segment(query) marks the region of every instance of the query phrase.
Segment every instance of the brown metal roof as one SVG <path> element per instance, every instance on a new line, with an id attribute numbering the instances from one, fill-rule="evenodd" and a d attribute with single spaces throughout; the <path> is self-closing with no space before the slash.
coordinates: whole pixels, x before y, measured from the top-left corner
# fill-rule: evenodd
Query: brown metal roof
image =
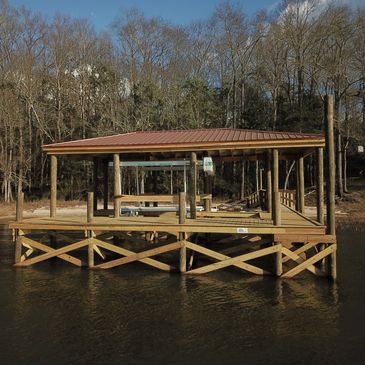
<path id="1" fill-rule="evenodd" d="M 221 128 L 213 128 L 210 129 L 174 130 L 152 131 L 140 131 L 103 137 L 99 137 L 45 145 L 43 145 L 43 150 L 50 152 L 54 151 L 81 150 L 85 149 L 89 151 L 94 149 L 101 150 L 111 150 L 116 149 L 120 151 L 141 148 L 141 152 L 156 148 L 169 148 L 169 146 L 183 147 L 196 146 L 216 146 L 217 150 L 221 144 L 225 146 L 230 144 L 237 145 L 242 145 L 262 142 L 266 142 L 269 144 L 279 142 L 287 142 L 296 144 L 301 141 L 308 141 L 324 143 L 324 136 L 317 134 L 289 132 L 267 131 Z"/>

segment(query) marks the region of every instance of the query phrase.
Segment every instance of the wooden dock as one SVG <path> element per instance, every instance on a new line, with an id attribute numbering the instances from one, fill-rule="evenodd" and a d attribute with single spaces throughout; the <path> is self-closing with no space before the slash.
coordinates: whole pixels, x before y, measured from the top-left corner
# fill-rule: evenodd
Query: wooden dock
<path id="1" fill-rule="evenodd" d="M 282 206 L 282 226 L 275 226 L 268 213 L 262 212 L 200 212 L 196 219 L 186 219 L 184 223 L 179 223 L 178 215 L 164 214 L 158 217 L 149 217 L 139 216 L 135 217 L 121 216 L 117 218 L 106 216 L 95 216 L 90 223 L 86 216 L 63 216 L 24 219 L 20 222 L 10 223 L 17 241 L 18 249 L 17 267 L 26 267 L 56 257 L 78 266 L 86 266 L 96 269 L 106 269 L 138 261 L 165 271 L 181 271 L 181 267 L 189 269 L 183 270 L 184 274 L 201 274 L 231 266 L 259 275 L 274 275 L 284 277 L 292 277 L 305 270 L 320 276 L 332 275 L 324 265 L 324 258 L 336 251 L 336 236 L 326 235 L 325 226 L 318 223 L 287 207 Z M 190 259 L 185 255 L 186 262 L 175 265 L 164 260 L 163 253 L 185 249 L 190 252 Z M 275 256 L 273 268 L 268 269 L 247 262 L 268 255 Z M 196 266 L 193 259 L 197 253 L 217 262 Z M 70 254 L 88 246 L 88 253 L 85 259 Z M 58 241 L 57 249 L 42 242 L 45 237 L 52 237 L 53 242 Z M 122 256 L 119 258 L 107 259 L 106 251 L 110 251 Z M 198 235 L 206 237 L 203 243 L 195 243 Z M 138 247 L 140 251 L 133 251 L 124 247 Z M 75 240 L 74 233 L 78 233 L 82 239 Z M 218 247 L 215 237 L 220 237 Z M 227 252 L 240 254 L 228 256 Z M 100 261 L 95 263 L 95 253 Z M 44 252 L 36 256 L 35 251 Z M 226 239 L 221 239 L 222 235 L 227 235 Z M 159 259 L 151 259 L 158 254 Z"/>
<path id="2" fill-rule="evenodd" d="M 271 274 L 289 279 L 305 270 L 319 276 L 328 276 L 336 280 L 336 246 L 334 206 L 335 202 L 335 175 L 333 121 L 333 96 L 326 96 L 324 106 L 325 135 L 274 131 L 254 131 L 238 129 L 215 129 L 168 131 L 145 131 L 46 145 L 42 148 L 50 157 L 50 217 L 22 219 L 23 192 L 18 196 L 16 222 L 9 224 L 14 234 L 16 267 L 25 267 L 56 257 L 75 265 L 97 269 L 106 269 L 137 261 L 165 271 L 178 271 L 184 274 L 202 274 L 232 266 L 257 275 Z M 263 165 L 260 186 L 246 198 L 247 206 L 259 207 L 256 211 L 238 212 L 212 212 L 214 166 L 220 164 L 255 160 L 257 171 L 259 164 Z M 87 199 L 87 216 L 61 216 L 57 214 L 57 185 L 58 157 L 73 157 L 93 163 L 93 179 Z M 169 170 L 183 173 L 183 191 L 173 195 L 173 183 L 170 195 L 157 195 L 157 178 L 151 191 L 147 195 L 138 182 L 138 168 L 144 171 Z M 316 156 L 315 160 L 317 216 L 315 220 L 305 216 L 305 168 L 304 159 L 312 154 Z M 131 187 L 122 182 L 123 170 L 126 166 L 136 168 L 136 194 L 124 194 Z M 121 206 L 129 201 L 137 206 L 146 205 L 139 211 L 148 212 L 150 216 L 124 216 Z M 296 174 L 295 190 L 286 190 L 289 174 L 294 165 Z M 174 205 L 174 213 L 157 212 L 160 202 Z M 282 160 L 292 165 L 284 181 Z M 178 262 L 166 254 L 178 250 Z M 98 211 L 97 201 L 102 196 L 104 209 Z M 204 205 L 204 212 L 198 212 L 197 201 Z M 101 189 L 99 167 L 102 167 L 103 183 Z M 326 190 L 326 223 L 324 204 L 324 185 Z M 203 189 L 199 188 L 199 176 L 203 177 Z M 200 256 L 215 262 L 206 263 Z M 108 211 L 110 200 L 114 209 Z M 113 167 L 113 174 L 109 174 L 109 167 Z M 83 253 L 87 246 L 87 260 Z M 111 251 L 116 257 L 109 257 Z M 198 170 L 205 166 L 207 170 Z"/>

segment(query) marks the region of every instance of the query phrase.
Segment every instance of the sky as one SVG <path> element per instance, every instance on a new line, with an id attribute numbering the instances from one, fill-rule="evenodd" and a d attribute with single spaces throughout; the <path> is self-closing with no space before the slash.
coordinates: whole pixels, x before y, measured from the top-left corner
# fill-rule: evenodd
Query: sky
<path id="1" fill-rule="evenodd" d="M 206 19 L 210 17 L 216 7 L 223 0 L 8 0 L 11 5 L 18 6 L 24 5 L 36 12 L 41 13 L 50 19 L 56 14 L 60 14 L 67 15 L 74 18 L 86 18 L 93 24 L 98 32 L 108 30 L 109 26 L 124 9 L 137 8 L 143 11 L 147 17 L 160 17 L 169 22 L 178 25 L 188 25 L 192 20 Z M 235 4 L 239 4 L 247 16 L 252 16 L 258 11 L 264 9 L 271 11 L 282 1 L 278 0 L 231 0 Z M 365 3 L 365 0 L 334 0 L 340 2 L 349 4 L 355 7 Z M 318 0 L 324 3 L 332 0 Z"/>
<path id="2" fill-rule="evenodd" d="M 97 31 L 102 31 L 107 30 L 109 25 L 113 22 L 123 9 L 137 8 L 143 11 L 146 16 L 156 16 L 174 24 L 185 25 L 195 20 L 208 18 L 212 13 L 221 0 L 9 0 L 9 3 L 14 6 L 19 6 L 23 5 L 50 18 L 58 13 L 79 18 L 87 18 L 95 27 Z M 232 3 L 237 3 L 241 5 L 245 13 L 250 16 L 262 9 L 269 9 L 277 4 L 278 0 L 236 0 Z"/>

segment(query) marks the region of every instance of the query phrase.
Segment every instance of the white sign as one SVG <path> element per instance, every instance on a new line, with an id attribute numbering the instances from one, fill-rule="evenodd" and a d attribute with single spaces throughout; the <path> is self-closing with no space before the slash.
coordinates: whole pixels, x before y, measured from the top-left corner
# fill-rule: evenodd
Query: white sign
<path id="1" fill-rule="evenodd" d="M 204 172 L 212 173 L 214 172 L 214 168 L 212 158 L 210 157 L 204 157 L 203 160 L 203 168 Z"/>
<path id="2" fill-rule="evenodd" d="M 358 153 L 364 153 L 364 146 L 360 146 L 359 144 L 358 149 Z"/>
<path id="3" fill-rule="evenodd" d="M 237 233 L 248 233 L 248 228 L 244 227 L 241 227 L 237 228 Z"/>

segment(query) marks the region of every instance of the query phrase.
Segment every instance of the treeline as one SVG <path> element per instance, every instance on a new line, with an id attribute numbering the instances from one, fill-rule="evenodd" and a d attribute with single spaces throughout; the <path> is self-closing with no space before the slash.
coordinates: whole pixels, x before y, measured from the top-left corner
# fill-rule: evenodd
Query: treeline
<path id="1" fill-rule="evenodd" d="M 349 140 L 364 142 L 365 120 L 365 8 L 355 9 L 336 3 L 326 4 L 312 0 L 283 2 L 271 13 L 263 11 L 251 18 L 246 17 L 243 9 L 229 2 L 221 3 L 208 20 L 195 22 L 186 27 L 175 26 L 159 18 L 149 18 L 137 10 L 126 11 L 111 25 L 110 31 L 98 34 L 88 20 L 57 16 L 50 21 L 24 7 L 18 8 L 9 5 L 6 0 L 0 0 L 0 175 L 1 199 L 11 201 L 17 190 L 24 190 L 39 195 L 48 188 L 48 162 L 41 150 L 41 144 L 126 132 L 135 130 L 216 127 L 228 127 L 321 132 L 322 128 L 322 98 L 325 93 L 334 93 L 340 182 Z M 61 194 L 67 198 L 76 198 L 85 191 L 90 168 L 88 164 L 61 159 Z M 241 172 L 239 167 L 233 169 L 238 184 L 225 184 L 234 192 L 239 190 Z M 224 185 L 224 171 L 220 171 L 217 181 Z M 339 183 L 339 195 L 344 190 Z"/>

